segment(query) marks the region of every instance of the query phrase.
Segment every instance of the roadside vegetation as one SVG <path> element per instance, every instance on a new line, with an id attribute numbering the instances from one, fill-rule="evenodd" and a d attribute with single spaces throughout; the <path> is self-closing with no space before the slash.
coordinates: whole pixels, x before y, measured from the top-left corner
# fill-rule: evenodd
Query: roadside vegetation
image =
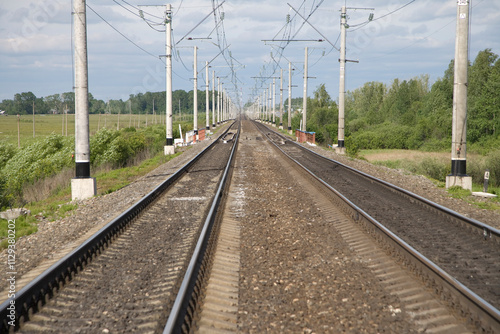
<path id="1" fill-rule="evenodd" d="M 56 220 L 69 214 L 78 207 L 76 203 L 71 203 L 71 193 L 70 182 L 74 174 L 73 152 L 74 148 L 74 137 L 66 137 L 53 133 L 19 149 L 10 143 L 0 142 L 0 207 L 4 209 L 21 206 L 31 211 L 31 215 L 23 216 L 16 219 L 16 238 L 36 232 L 39 219 Z M 136 179 L 178 155 L 164 156 L 163 151 L 165 136 L 165 125 L 154 125 L 137 129 L 132 127 L 119 130 L 102 128 L 90 138 L 91 152 L 91 175 L 96 178 L 98 195 L 106 194 L 117 190 L 127 185 Z M 6 247 L 7 220 L 0 219 L 0 250 Z M 180 125 L 184 132 L 193 126 L 187 122 Z M 174 132 L 174 137 L 179 137 L 178 125 Z"/>
<path id="2" fill-rule="evenodd" d="M 425 158 L 416 163 L 407 160 L 378 162 L 393 168 L 405 169 L 410 172 L 424 175 L 441 182 L 445 182 L 446 175 L 451 172 L 451 148 L 453 89 L 453 61 L 451 61 L 443 76 L 430 85 L 428 75 L 423 75 L 407 80 L 394 79 L 390 85 L 379 82 L 369 82 L 357 89 L 347 92 L 345 112 L 346 121 L 345 132 L 345 143 L 349 156 L 362 157 L 360 153 L 366 150 L 413 150 L 421 152 L 448 152 L 448 161 L 437 161 L 431 158 Z M 500 58 L 489 49 L 479 52 L 469 68 L 467 128 L 467 172 L 473 179 L 476 188 L 482 188 L 484 173 L 487 168 L 490 172 L 489 191 L 499 194 L 500 180 L 500 94 Z M 307 104 L 307 130 L 316 132 L 316 141 L 323 146 L 337 144 L 338 124 L 338 107 L 327 92 L 324 85 L 319 85 Z M 297 111 L 302 105 L 302 98 L 291 100 L 295 111 L 292 115 L 292 129 L 299 128 L 302 115 Z M 287 124 L 287 116 L 285 112 L 283 124 Z"/>

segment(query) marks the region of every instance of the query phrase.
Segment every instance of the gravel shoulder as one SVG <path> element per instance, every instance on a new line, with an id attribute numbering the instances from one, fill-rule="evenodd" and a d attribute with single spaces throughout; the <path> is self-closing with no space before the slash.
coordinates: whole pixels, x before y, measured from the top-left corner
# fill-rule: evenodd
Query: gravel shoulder
<path id="1" fill-rule="evenodd" d="M 308 148 L 317 153 L 387 182 L 414 193 L 429 200 L 459 213 L 467 217 L 474 219 L 500 230 L 500 212 L 496 212 L 491 210 L 481 209 L 461 199 L 452 198 L 448 192 L 443 188 L 437 187 L 433 182 L 422 175 L 413 175 L 405 171 L 392 169 L 382 166 L 374 165 L 366 161 L 358 159 L 354 159 L 346 156 L 337 154 L 331 150 L 320 147 L 303 144 L 303 146 Z M 475 201 L 487 201 L 487 199 L 482 199 L 478 197 Z"/>

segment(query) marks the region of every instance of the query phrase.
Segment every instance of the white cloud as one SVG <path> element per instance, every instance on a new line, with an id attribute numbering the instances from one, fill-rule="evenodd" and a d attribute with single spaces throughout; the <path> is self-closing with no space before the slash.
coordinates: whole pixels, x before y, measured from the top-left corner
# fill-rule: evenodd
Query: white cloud
<path id="1" fill-rule="evenodd" d="M 429 73 L 432 79 L 442 76 L 454 54 L 456 1 L 420 0 L 382 19 L 377 19 L 404 5 L 407 0 L 394 0 L 382 3 L 374 0 L 360 0 L 347 6 L 375 7 L 375 21 L 357 30 L 349 29 L 347 45 L 349 59 L 360 59 L 360 64 L 348 64 L 347 88 L 353 90 L 368 81 L 389 81 L 399 76 L 409 77 Z M 47 2 L 30 0 L 7 1 L 0 4 L 0 74 L 0 99 L 11 98 L 17 92 L 32 91 L 39 97 L 72 89 L 71 33 L 71 1 L 55 0 Z M 118 30 L 154 56 L 145 53 L 117 33 L 91 11 L 87 9 L 90 89 L 94 96 L 100 98 L 122 98 L 141 89 L 164 90 L 164 65 L 156 57 L 165 54 L 165 34 L 152 29 L 136 15 L 139 11 L 118 0 L 133 13 L 111 1 L 87 0 L 88 5 Z M 252 76 L 280 74 L 271 72 L 276 68 L 270 54 L 278 59 L 278 51 L 284 43 L 275 42 L 273 47 L 260 40 L 293 36 L 297 39 L 318 39 L 322 37 L 283 2 L 274 1 L 226 0 L 223 6 L 225 35 L 236 64 L 241 63 L 247 67 L 238 70 L 238 84 L 248 97 L 256 81 Z M 311 80 L 309 94 L 321 83 L 325 83 L 330 95 L 335 99 L 338 93 L 338 52 L 327 43 L 290 42 L 283 51 L 279 66 L 288 69 L 288 58 L 295 63 L 294 84 L 301 85 L 305 45 L 310 47 L 310 75 L 317 78 Z M 491 47 L 494 53 L 500 54 L 500 40 L 495 36 L 500 29 L 500 3 L 484 1 L 473 2 L 471 40 L 471 58 L 480 50 Z M 206 0 L 182 1 L 172 2 L 174 38 L 176 42 L 198 24 L 190 37 L 207 37 L 214 28 L 214 16 L 210 15 L 204 22 L 200 22 L 212 9 L 212 2 Z M 217 34 L 213 31 L 211 40 L 183 41 L 177 46 L 182 62 L 174 56 L 174 89 L 192 90 L 193 45 L 198 45 L 198 68 L 219 53 Z M 322 4 L 308 20 L 331 41 L 335 42 L 339 33 L 339 10 L 344 1 Z M 349 24 L 354 25 L 366 21 L 370 10 L 349 10 Z M 225 59 L 220 55 L 212 65 L 221 76 L 230 73 Z M 162 18 L 165 6 L 153 7 L 138 7 L 147 12 Z M 317 2 L 306 0 L 300 12 L 307 16 Z M 150 4 L 149 0 L 128 1 L 136 6 Z M 288 0 L 298 10 L 303 0 Z M 296 18 L 286 26 L 287 13 Z M 303 95 L 299 87 L 294 89 L 294 94 Z M 152 21 L 159 22 L 159 18 L 147 15 Z M 153 26 L 160 30 L 165 27 Z"/>

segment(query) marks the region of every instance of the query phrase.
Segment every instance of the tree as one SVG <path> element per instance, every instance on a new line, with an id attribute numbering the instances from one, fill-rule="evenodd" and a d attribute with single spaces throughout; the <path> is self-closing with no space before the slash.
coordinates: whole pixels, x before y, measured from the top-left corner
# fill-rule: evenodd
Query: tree
<path id="1" fill-rule="evenodd" d="M 333 102 L 330 96 L 326 91 L 325 84 L 321 84 L 313 93 L 313 98 L 308 100 L 308 113 L 307 130 L 310 131 L 316 132 L 316 140 L 321 143 L 322 142 L 332 143 L 337 134 L 338 112 L 338 108 L 335 102 Z"/>
<path id="2" fill-rule="evenodd" d="M 60 94 L 56 94 L 45 97 L 44 100 L 47 105 L 50 112 L 58 114 L 59 113 L 63 113 L 63 102 L 62 98 Z"/>
<path id="3" fill-rule="evenodd" d="M 500 100 L 498 94 L 500 86 L 500 62 L 497 55 L 491 52 L 491 48 L 479 52 L 468 72 L 468 113 L 467 138 L 471 143 L 479 141 L 482 137 L 494 135 L 498 126 L 498 116 L 500 109 Z"/>
<path id="4" fill-rule="evenodd" d="M 75 96 L 74 92 L 66 92 L 61 94 L 62 102 L 64 105 L 64 109 L 67 110 L 68 113 L 73 114 L 75 113 Z"/>
<path id="5" fill-rule="evenodd" d="M 15 94 L 14 99 L 14 109 L 15 113 L 20 114 L 32 114 L 33 112 L 33 104 L 36 100 L 36 96 L 31 92 L 24 92 L 19 94 Z"/>

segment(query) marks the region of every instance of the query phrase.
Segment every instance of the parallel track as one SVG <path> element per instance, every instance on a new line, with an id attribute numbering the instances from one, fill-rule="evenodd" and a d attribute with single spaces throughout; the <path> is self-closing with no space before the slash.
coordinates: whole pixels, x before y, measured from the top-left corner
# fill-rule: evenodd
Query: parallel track
<path id="1" fill-rule="evenodd" d="M 468 218 L 416 195 L 317 154 L 285 138 L 259 123 L 255 123 L 259 128 L 283 153 L 300 165 L 332 191 L 335 195 L 337 204 L 361 226 L 384 245 L 393 249 L 391 252 L 415 272 L 433 289 L 476 327 L 482 328 L 487 332 L 500 332 L 500 284 L 498 280 L 500 272 L 500 231 L 477 221 Z"/>
<path id="2" fill-rule="evenodd" d="M 63 330 L 77 330 L 90 333 L 99 330 L 137 331 L 154 332 L 163 328 L 180 286 L 184 298 L 181 306 L 187 304 L 198 276 L 199 269 L 223 194 L 237 144 L 237 136 L 231 144 L 223 143 L 224 132 L 221 137 L 178 171 L 121 215 L 108 224 L 87 241 L 44 272 L 16 294 L 16 328 L 24 332 L 55 332 Z M 9 299 L 0 306 L 0 333 L 12 330 L 7 323 Z M 182 320 L 187 311 L 182 307 L 176 312 Z M 194 249 L 195 259 L 189 260 Z"/>

